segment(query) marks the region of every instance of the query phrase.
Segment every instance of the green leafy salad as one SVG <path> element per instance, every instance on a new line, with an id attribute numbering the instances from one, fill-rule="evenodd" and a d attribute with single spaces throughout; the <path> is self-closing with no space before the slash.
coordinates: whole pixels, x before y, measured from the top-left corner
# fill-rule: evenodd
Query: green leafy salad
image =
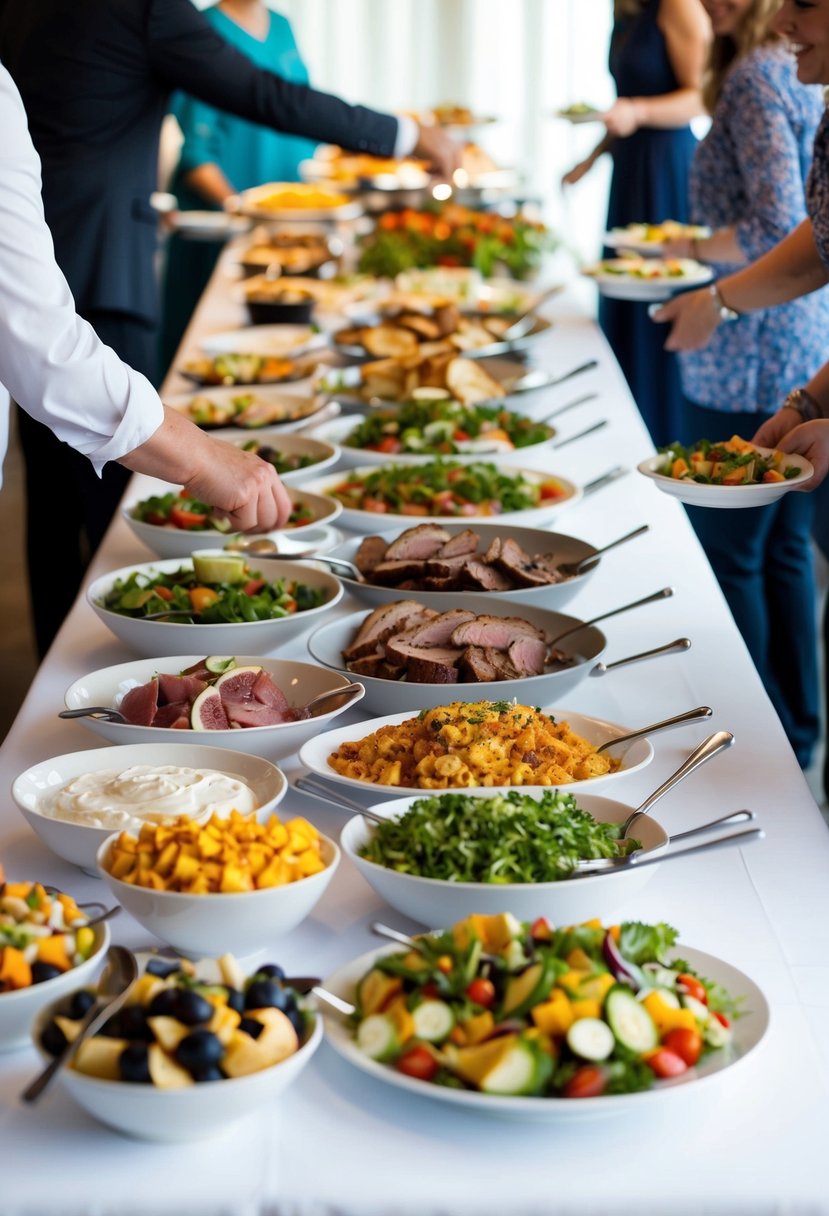
<path id="1" fill-rule="evenodd" d="M 429 516 L 497 515 L 506 512 L 531 509 L 546 501 L 566 497 L 566 489 L 552 477 L 538 482 L 519 473 L 507 474 L 492 463 L 477 462 L 465 464 L 437 459 L 417 467 L 389 465 L 364 473 L 352 472 L 340 483 L 327 492 L 347 508 L 374 512 Z"/>
<path id="2" fill-rule="evenodd" d="M 677 933 L 670 925 L 629 922 L 604 928 L 599 920 L 555 930 L 543 916 L 527 925 L 506 913 L 497 915 L 471 915 L 448 930 L 415 938 L 407 951 L 379 955 L 356 987 L 353 1027 L 357 1047 L 371 1059 L 419 1081 L 501 1097 L 590 1098 L 648 1090 L 657 1079 L 677 1079 L 714 1053 L 726 1053 L 732 1040 L 731 1018 L 739 1015 L 739 1000 L 674 956 Z"/>
<path id="3" fill-rule="evenodd" d="M 375 411 L 351 431 L 344 441 L 346 446 L 378 451 L 390 454 L 409 453 L 444 455 L 477 450 L 510 450 L 544 442 L 555 434 L 552 427 L 495 405 L 465 405 L 456 400 L 446 399 L 418 399 L 403 403 L 398 409 Z"/>
<path id="4" fill-rule="evenodd" d="M 497 883 L 543 883 L 569 878 L 578 860 L 622 857 L 641 847 L 635 839 L 620 840 L 621 824 L 597 822 L 589 813 L 580 809 L 573 794 L 545 790 L 539 800 L 516 791 L 488 798 L 452 793 L 417 800 L 403 815 L 373 828 L 371 840 L 360 850 L 361 856 L 386 868 L 426 878 L 462 882 Z"/>

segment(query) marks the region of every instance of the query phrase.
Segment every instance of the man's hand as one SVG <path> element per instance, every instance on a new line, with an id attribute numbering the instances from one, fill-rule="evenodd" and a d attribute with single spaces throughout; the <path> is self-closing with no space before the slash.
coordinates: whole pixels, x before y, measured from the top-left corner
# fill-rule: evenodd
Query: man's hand
<path id="1" fill-rule="evenodd" d="M 788 431 L 776 445 L 766 445 L 764 441 L 763 446 L 775 446 L 784 453 L 797 454 L 809 460 L 815 469 L 815 476 L 796 488 L 803 490 L 812 491 L 822 483 L 829 471 L 829 420 L 820 419 L 803 423 Z M 783 410 L 774 417 L 779 419 L 780 413 L 790 414 L 795 411 Z M 776 419 L 771 419 L 766 425 L 773 423 Z M 757 436 L 764 432 L 762 426 Z"/>
<path id="2" fill-rule="evenodd" d="M 766 420 L 757 431 L 752 440 L 758 446 L 769 448 L 778 448 L 783 438 L 793 430 L 803 424 L 803 419 L 798 410 L 784 406 L 771 418 Z"/>
<path id="3" fill-rule="evenodd" d="M 454 173 L 461 165 L 461 146 L 438 126 L 418 123 L 418 139 L 413 151 L 414 155 L 428 161 L 435 175 L 451 183 Z"/>
<path id="4" fill-rule="evenodd" d="M 710 340 L 720 321 L 719 310 L 715 301 L 707 288 L 684 293 L 649 313 L 656 323 L 674 322 L 664 346 L 667 351 L 689 351 L 703 348 Z"/>
<path id="5" fill-rule="evenodd" d="M 243 451 L 231 445 L 206 437 L 212 451 L 205 450 L 205 458 L 200 459 L 193 474 L 183 487 L 186 495 L 208 503 L 227 515 L 235 531 L 271 531 L 284 526 L 292 510 L 292 503 L 287 491 L 272 466 L 253 453 Z"/>

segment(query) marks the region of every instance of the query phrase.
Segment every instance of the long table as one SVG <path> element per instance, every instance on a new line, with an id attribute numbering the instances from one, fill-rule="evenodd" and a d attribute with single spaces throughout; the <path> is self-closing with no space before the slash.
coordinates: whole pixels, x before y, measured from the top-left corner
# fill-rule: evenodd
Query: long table
<path id="1" fill-rule="evenodd" d="M 97 1124 L 58 1090 L 34 1109 L 20 1107 L 15 1097 L 38 1064 L 33 1049 L 0 1056 L 0 1212 L 5 1216 L 39 1213 L 279 1213 L 287 1216 L 488 1213 L 817 1213 L 829 1211 L 823 1154 L 829 1118 L 829 962 L 829 835 L 682 508 L 633 471 L 558 516 L 552 526 L 600 545 L 645 521 L 650 533 L 607 557 L 567 609 L 584 619 L 672 584 L 674 597 L 606 623 L 608 662 L 687 634 L 690 651 L 584 681 L 559 707 L 637 726 L 701 704 L 714 707 L 711 723 L 657 737 L 653 763 L 614 786 L 613 795 L 635 804 L 662 781 L 711 729 L 733 730 L 737 744 L 668 797 L 657 813 L 670 831 L 686 829 L 742 806 L 754 810 L 767 833 L 765 843 L 666 864 L 624 912 L 625 919 L 666 920 L 680 929 L 683 942 L 726 959 L 749 974 L 766 993 L 773 1014 L 768 1034 L 752 1057 L 717 1078 L 660 1101 L 644 1094 L 635 1117 L 576 1120 L 568 1125 L 524 1124 L 449 1109 L 425 1096 L 410 1098 L 355 1071 L 324 1044 L 298 1082 L 276 1104 L 208 1143 L 168 1147 L 132 1142 Z M 543 413 L 589 392 L 597 398 L 561 416 L 562 437 L 606 417 L 609 426 L 547 457 L 548 468 L 583 484 L 618 463 L 632 470 L 651 447 L 617 365 L 595 325 L 564 301 L 551 310 L 557 323 L 533 356 L 538 365 L 561 372 L 595 357 L 598 368 L 527 402 Z M 64 690 L 79 675 L 129 657 L 80 596 L 36 678 L 0 754 L 0 782 L 7 791 L 15 775 L 35 761 L 101 742 L 79 724 L 57 720 Z M 289 938 L 274 942 L 273 957 L 295 974 L 326 974 L 377 944 L 368 924 L 379 917 L 407 931 L 418 927 L 388 909 L 345 860 L 316 911 Z M 0 813 L 0 857 L 12 878 L 37 877 L 86 898 L 100 897 L 104 885 L 51 856 L 6 797 Z M 228 255 L 221 263 L 185 337 L 184 351 L 193 349 L 200 335 L 242 323 Z M 95 560 L 89 577 L 150 558 L 123 521 L 116 520 Z M 284 805 L 336 837 L 343 816 L 314 799 L 294 793 Z M 150 944 L 148 934 L 123 914 L 114 924 L 114 939 L 136 948 Z M 127 493 L 134 498 L 152 485 L 138 477 Z M 336 724 L 366 718 L 357 709 Z M 290 778 L 299 770 L 295 759 L 283 766 Z M 299 658 L 303 643 L 294 641 L 289 656 Z M 347 597 L 339 612 L 358 607 Z"/>

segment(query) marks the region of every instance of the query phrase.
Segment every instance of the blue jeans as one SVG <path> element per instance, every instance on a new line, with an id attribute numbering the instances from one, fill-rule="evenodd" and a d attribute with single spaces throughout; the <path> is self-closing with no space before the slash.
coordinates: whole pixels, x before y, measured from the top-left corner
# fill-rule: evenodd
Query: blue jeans
<path id="1" fill-rule="evenodd" d="M 705 551 L 760 676 L 801 766 L 807 766 L 819 731 L 818 659 L 815 620 L 815 585 L 810 537 L 814 510 L 813 495 L 793 491 L 766 507 L 730 510 L 687 508 L 689 517 Z M 686 444 L 700 439 L 723 440 L 735 434 L 749 439 L 767 415 L 718 411 L 687 403 L 682 439 Z"/>

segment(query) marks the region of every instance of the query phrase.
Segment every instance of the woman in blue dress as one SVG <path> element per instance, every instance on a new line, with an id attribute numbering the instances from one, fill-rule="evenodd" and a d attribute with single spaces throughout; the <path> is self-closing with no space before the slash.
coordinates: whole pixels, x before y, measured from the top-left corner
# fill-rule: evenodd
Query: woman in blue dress
<path id="1" fill-rule="evenodd" d="M 714 229 L 710 239 L 674 241 L 667 252 L 709 261 L 720 276 L 771 249 L 806 217 L 805 187 L 815 135 L 824 106 L 820 89 L 799 86 L 790 52 L 769 26 L 779 0 L 702 0 L 711 15 L 715 38 L 704 83 L 704 99 L 713 116 L 711 129 L 697 151 L 691 175 L 691 219 Z M 807 765 L 819 728 L 813 566 L 810 539 L 814 504 L 808 495 L 789 494 L 769 506 L 731 512 L 689 507 L 689 514 L 765 686 L 801 765 Z M 755 312 L 719 329 L 705 349 L 680 355 L 683 386 L 688 403 L 676 437 L 685 443 L 753 435 L 764 417 L 769 418 L 792 385 L 816 372 L 824 359 L 829 328 L 829 296 L 822 292 L 786 304 L 776 310 Z"/>
<path id="2" fill-rule="evenodd" d="M 616 83 L 618 99 L 603 118 L 608 133 L 588 157 L 563 178 L 566 185 L 576 183 L 606 151 L 611 153 L 613 165 L 607 223 L 609 229 L 633 222 L 659 222 L 665 219 L 687 221 L 689 170 L 697 143 L 688 124 L 691 118 L 703 112 L 700 87 L 710 28 L 699 0 L 615 0 L 609 67 Z M 676 358 L 665 352 L 649 321 L 646 304 L 600 299 L 599 320 L 621 366 L 643 418 L 657 447 L 674 439 L 683 401 Z"/>
<path id="3" fill-rule="evenodd" d="M 221 209 L 225 199 L 237 192 L 269 181 L 297 181 L 299 162 L 313 154 L 315 145 L 310 141 L 271 130 L 216 109 L 186 94 L 177 94 L 170 109 L 178 121 L 184 137 L 180 159 L 169 189 L 177 196 L 179 210 Z M 222 0 L 204 14 L 221 36 L 257 64 L 295 83 L 308 83 L 308 72 L 300 56 L 289 20 L 266 7 L 262 0 Z M 174 234 L 169 241 L 163 295 L 161 338 L 161 367 L 168 367 L 195 306 L 211 274 L 222 245 L 216 242 L 190 241 Z"/>

